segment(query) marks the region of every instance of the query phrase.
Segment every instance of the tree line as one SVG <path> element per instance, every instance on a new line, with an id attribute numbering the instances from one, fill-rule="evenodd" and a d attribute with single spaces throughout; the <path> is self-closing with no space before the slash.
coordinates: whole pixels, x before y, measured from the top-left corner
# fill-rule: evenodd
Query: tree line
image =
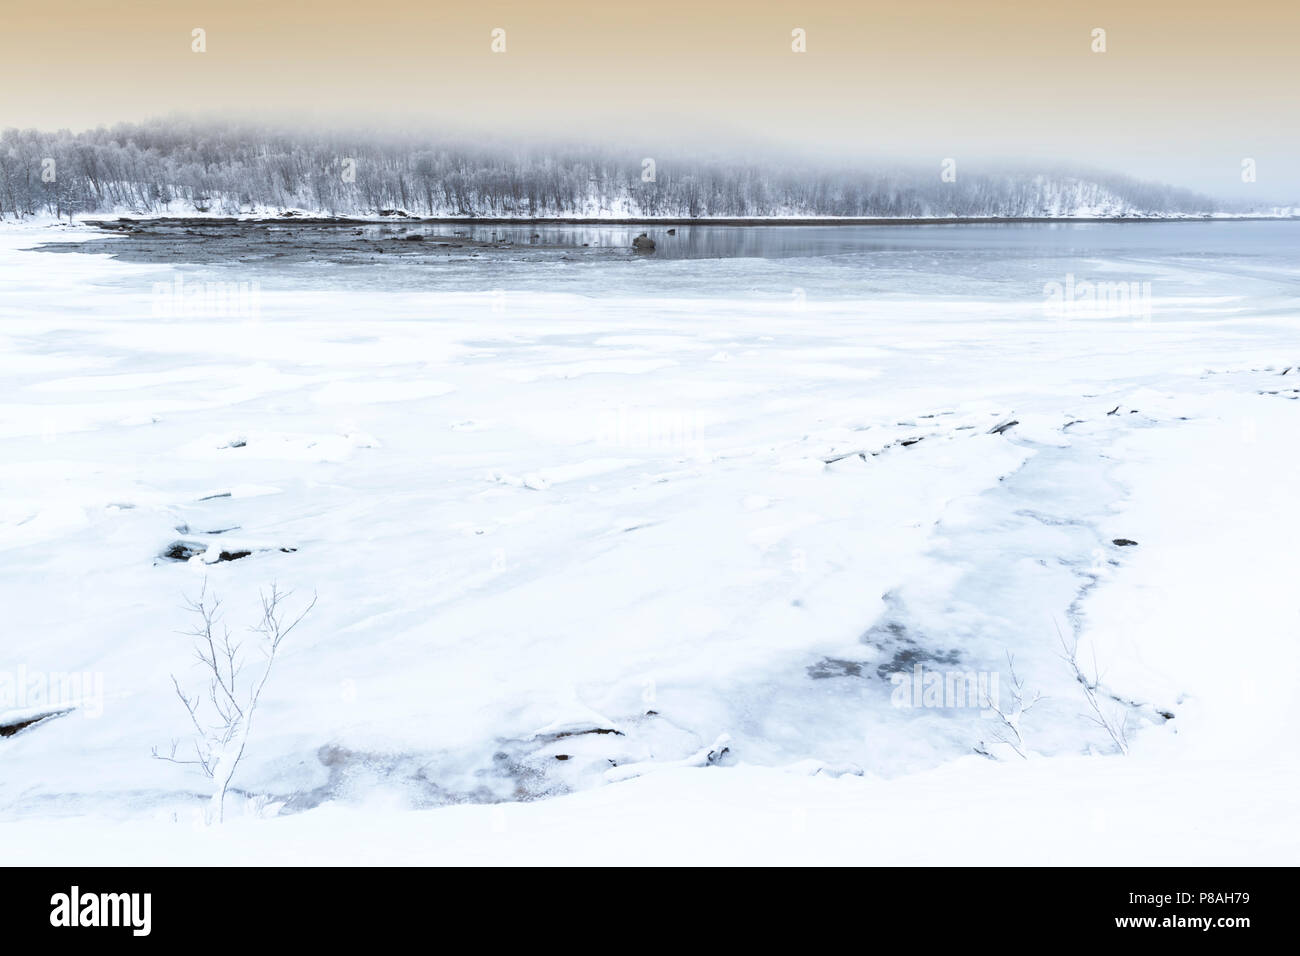
<path id="1" fill-rule="evenodd" d="M 763 160 L 649 157 L 605 147 L 515 147 L 402 133 L 368 135 L 170 118 L 71 133 L 8 129 L 0 133 L 0 217 L 102 213 L 177 214 L 190 212 L 271 214 L 293 208 L 334 215 L 371 215 L 392 209 L 423 216 L 544 217 L 624 216 L 672 218 L 794 216 L 896 217 L 1029 217 L 1079 214 L 1114 215 L 1150 213 L 1201 214 L 1218 211 L 1218 203 L 1190 191 L 1116 175 L 1061 170 L 955 171 L 946 182 L 940 168 L 828 166 L 813 168 Z"/>

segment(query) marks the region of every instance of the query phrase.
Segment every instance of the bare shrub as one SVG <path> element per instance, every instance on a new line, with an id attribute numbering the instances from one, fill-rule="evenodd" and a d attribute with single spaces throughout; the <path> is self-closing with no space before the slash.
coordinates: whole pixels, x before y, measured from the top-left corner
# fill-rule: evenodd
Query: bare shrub
<path id="1" fill-rule="evenodd" d="M 194 757 L 179 757 L 180 741 L 174 738 L 166 755 L 153 748 L 154 758 L 195 767 L 213 783 L 208 815 L 210 820 L 223 821 L 225 796 L 245 752 L 255 712 L 282 643 L 315 606 L 316 595 L 298 615 L 290 619 L 283 605 L 293 592 L 280 592 L 274 583 L 267 592 L 259 592 L 261 606 L 258 621 L 248 629 L 255 634 L 264 657 L 264 665 L 250 673 L 241 652 L 243 644 L 232 639 L 230 628 L 223 623 L 222 603 L 215 594 L 209 595 L 206 580 L 197 598 L 187 599 L 185 608 L 197 617 L 194 628 L 186 633 L 193 639 L 195 655 L 209 677 L 206 690 L 190 696 L 172 674 L 173 689 L 188 713 L 193 731 L 190 741 Z"/>
<path id="2" fill-rule="evenodd" d="M 1006 744 L 1021 758 L 1027 759 L 1029 751 L 1021 727 L 1021 719 L 1043 696 L 1036 691 L 1031 697 L 1026 695 L 1024 681 L 1016 672 L 1013 655 L 1009 651 L 1006 653 L 1011 684 L 1011 702 L 1009 707 L 1005 707 L 988 692 L 984 697 L 985 705 L 999 721 L 992 732 L 994 739 Z M 988 754 L 982 743 L 977 752 Z"/>
<path id="3" fill-rule="evenodd" d="M 1057 623 L 1057 632 L 1062 648 L 1062 656 L 1082 689 L 1090 710 L 1088 719 L 1106 731 L 1121 754 L 1127 754 L 1129 750 L 1128 732 L 1129 714 L 1127 707 L 1107 695 L 1106 702 L 1097 694 L 1101 675 L 1094 653 L 1091 678 L 1086 674 L 1078 662 L 1078 637 L 1068 642 Z"/>

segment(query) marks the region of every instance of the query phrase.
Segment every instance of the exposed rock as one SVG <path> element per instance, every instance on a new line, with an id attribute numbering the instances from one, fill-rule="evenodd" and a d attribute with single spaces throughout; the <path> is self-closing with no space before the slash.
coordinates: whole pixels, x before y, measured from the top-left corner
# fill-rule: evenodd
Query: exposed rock
<path id="1" fill-rule="evenodd" d="M 200 555 L 206 552 L 207 546 L 201 542 L 183 541 L 175 541 L 159 556 L 165 559 L 183 562 L 189 560 L 196 555 Z"/>
<path id="2" fill-rule="evenodd" d="M 12 736 L 26 729 L 49 719 L 61 716 L 69 712 L 67 709 L 42 713 L 0 724 L 0 737 L 7 737 Z"/>
<path id="3" fill-rule="evenodd" d="M 282 553 L 291 554 L 297 551 L 296 547 L 278 547 L 234 548 L 215 552 L 205 543 L 187 540 L 179 540 L 172 543 L 159 557 L 169 561 L 185 562 L 196 556 L 202 557 L 205 563 L 212 564 L 239 560 L 257 553 L 265 553 L 277 550 Z M 206 533 L 219 534 L 223 532 L 217 531 Z M 182 525 L 187 531 L 188 525 Z M 236 530 L 232 528 L 224 530 Z"/>
<path id="4" fill-rule="evenodd" d="M 633 239 L 632 246 L 636 252 L 647 253 L 655 251 L 655 243 L 653 239 L 650 239 L 646 233 L 642 233 Z"/>

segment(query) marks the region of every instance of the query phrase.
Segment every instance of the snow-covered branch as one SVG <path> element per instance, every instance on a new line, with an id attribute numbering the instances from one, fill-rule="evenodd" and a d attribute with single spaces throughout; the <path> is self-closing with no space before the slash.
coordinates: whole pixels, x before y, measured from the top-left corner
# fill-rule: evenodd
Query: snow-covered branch
<path id="1" fill-rule="evenodd" d="M 190 742 L 194 758 L 180 757 L 180 740 L 173 740 L 166 754 L 154 748 L 154 758 L 198 768 L 213 783 L 209 817 L 220 823 L 224 818 L 225 796 L 246 749 L 254 714 L 283 641 L 303 620 L 316 604 L 315 595 L 300 613 L 291 617 L 284 605 L 292 592 L 281 592 L 274 583 L 262 594 L 259 620 L 249 629 L 258 636 L 265 661 L 258 674 L 246 677 L 241 643 L 232 640 L 230 629 L 222 623 L 221 601 L 215 594 L 209 595 L 206 580 L 197 598 L 187 600 L 185 608 L 198 618 L 193 629 L 186 632 L 193 640 L 195 654 L 208 679 L 206 694 L 188 695 L 173 674 L 173 689 L 187 712 L 193 732 Z"/>
<path id="2" fill-rule="evenodd" d="M 1026 694 L 1024 680 L 1017 674 L 1013 655 L 1008 651 L 1006 655 L 1011 685 L 1010 705 L 1004 705 L 991 694 L 986 692 L 984 700 L 985 706 L 996 719 L 997 723 L 992 732 L 994 738 L 1007 745 L 1020 757 L 1027 759 L 1029 752 L 1021 726 L 1021 719 L 1043 698 L 1037 691 L 1031 697 Z M 980 752 L 987 753 L 981 745 Z"/>
<path id="3" fill-rule="evenodd" d="M 1128 731 L 1128 710 L 1121 705 L 1106 706 L 1099 695 L 1098 690 L 1101 675 L 1094 655 L 1091 678 L 1086 674 L 1078 662 L 1078 636 L 1068 642 L 1058 624 L 1057 631 L 1062 649 L 1062 656 L 1082 689 L 1090 711 L 1088 719 L 1106 731 L 1122 755 L 1129 752 Z"/>

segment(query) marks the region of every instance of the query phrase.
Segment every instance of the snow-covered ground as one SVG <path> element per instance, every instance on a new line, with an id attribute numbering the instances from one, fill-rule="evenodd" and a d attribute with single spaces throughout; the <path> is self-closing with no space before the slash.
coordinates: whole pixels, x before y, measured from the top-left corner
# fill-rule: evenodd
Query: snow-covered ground
<path id="1" fill-rule="evenodd" d="M 194 268 L 33 251 L 70 230 L 4 227 L 0 246 L 0 727 L 67 710 L 0 739 L 0 836 L 10 862 L 1297 862 L 1297 562 L 1300 399 L 1300 226 L 1289 223 L 1205 223 L 1018 232 L 1006 246 L 965 249 L 951 229 L 915 247 L 806 258 L 517 263 L 463 260 L 433 274 L 404 267 Z M 191 769 L 150 757 L 188 739 L 188 718 L 171 684 L 202 690 L 183 603 L 207 584 L 241 639 L 270 583 L 318 602 L 276 660 L 221 826 L 199 826 L 209 783 Z M 1090 281 L 1135 283 L 1132 297 L 1091 309 L 1052 290 Z M 1017 753 L 983 695 L 1013 713 L 1013 669 L 1029 701 Z M 1078 640 L 1077 660 L 1128 753 L 1096 721 L 1062 650 Z M 1190 253 L 1170 231 L 1144 244 L 1136 229 L 1234 230 Z M 191 308 L 175 290 L 247 282 L 244 294 Z"/>

